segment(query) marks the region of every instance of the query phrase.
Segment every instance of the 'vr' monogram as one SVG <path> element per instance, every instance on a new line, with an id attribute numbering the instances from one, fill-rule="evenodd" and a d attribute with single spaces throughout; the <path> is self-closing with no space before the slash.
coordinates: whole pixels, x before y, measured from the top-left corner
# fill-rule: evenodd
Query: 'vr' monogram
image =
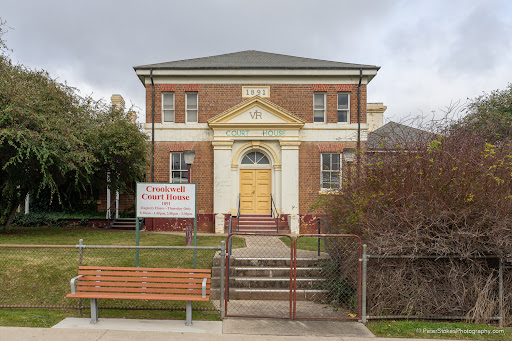
<path id="1" fill-rule="evenodd" d="M 262 112 L 260 112 L 256 110 L 253 112 L 249 112 L 249 115 L 250 113 L 252 119 L 262 119 Z"/>

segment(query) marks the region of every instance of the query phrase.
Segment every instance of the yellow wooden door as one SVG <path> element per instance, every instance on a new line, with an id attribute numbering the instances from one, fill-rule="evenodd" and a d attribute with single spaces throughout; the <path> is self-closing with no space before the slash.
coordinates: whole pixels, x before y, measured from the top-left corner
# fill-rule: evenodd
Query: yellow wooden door
<path id="1" fill-rule="evenodd" d="M 241 213 L 248 214 L 266 214 L 270 213 L 271 176 L 270 169 L 240 169 L 240 203 Z"/>

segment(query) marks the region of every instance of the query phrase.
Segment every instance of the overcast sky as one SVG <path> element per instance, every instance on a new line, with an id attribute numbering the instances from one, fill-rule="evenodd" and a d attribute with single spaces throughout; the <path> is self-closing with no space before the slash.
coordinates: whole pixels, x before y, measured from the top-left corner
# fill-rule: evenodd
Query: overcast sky
<path id="1" fill-rule="evenodd" d="M 143 116 L 145 109 L 144 88 L 134 73 L 133 66 L 249 50 L 256 50 L 343 62 L 377 65 L 382 68 L 368 86 L 368 102 L 383 102 L 388 108 L 385 117 L 396 121 L 408 116 L 428 115 L 433 111 L 439 112 L 453 101 L 462 101 L 496 89 L 504 89 L 512 79 L 512 0 L 409 0 L 399 1 L 375 0 L 371 1 L 239 0 L 95 1 L 56 0 L 52 1 L 0 0 L 0 17 L 7 22 L 8 32 L 4 36 L 14 61 L 36 68 L 45 69 L 54 77 L 80 89 L 82 93 L 109 100 L 112 93 L 121 93 L 128 104 L 133 102 Z"/>

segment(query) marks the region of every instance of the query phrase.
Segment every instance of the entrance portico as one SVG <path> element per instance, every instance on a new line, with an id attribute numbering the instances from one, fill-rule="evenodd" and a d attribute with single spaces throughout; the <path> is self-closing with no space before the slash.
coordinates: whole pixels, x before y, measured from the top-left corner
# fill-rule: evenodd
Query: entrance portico
<path id="1" fill-rule="evenodd" d="M 299 144 L 299 131 L 304 125 L 305 121 L 263 98 L 255 96 L 216 116 L 208 121 L 209 127 L 213 130 L 214 168 L 214 198 L 215 230 L 218 234 L 224 232 L 225 215 L 238 214 L 238 206 L 240 201 L 242 211 L 249 213 L 270 213 L 270 194 L 280 215 L 287 216 L 291 233 L 299 233 Z"/>

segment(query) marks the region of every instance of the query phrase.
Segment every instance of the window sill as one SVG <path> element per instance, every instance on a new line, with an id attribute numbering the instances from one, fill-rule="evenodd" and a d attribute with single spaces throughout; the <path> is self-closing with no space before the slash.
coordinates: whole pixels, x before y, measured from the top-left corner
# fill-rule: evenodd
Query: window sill
<path id="1" fill-rule="evenodd" d="M 319 192 L 319 194 L 323 195 L 334 194 L 338 194 L 341 189 L 341 188 L 339 189 L 321 189 Z"/>

